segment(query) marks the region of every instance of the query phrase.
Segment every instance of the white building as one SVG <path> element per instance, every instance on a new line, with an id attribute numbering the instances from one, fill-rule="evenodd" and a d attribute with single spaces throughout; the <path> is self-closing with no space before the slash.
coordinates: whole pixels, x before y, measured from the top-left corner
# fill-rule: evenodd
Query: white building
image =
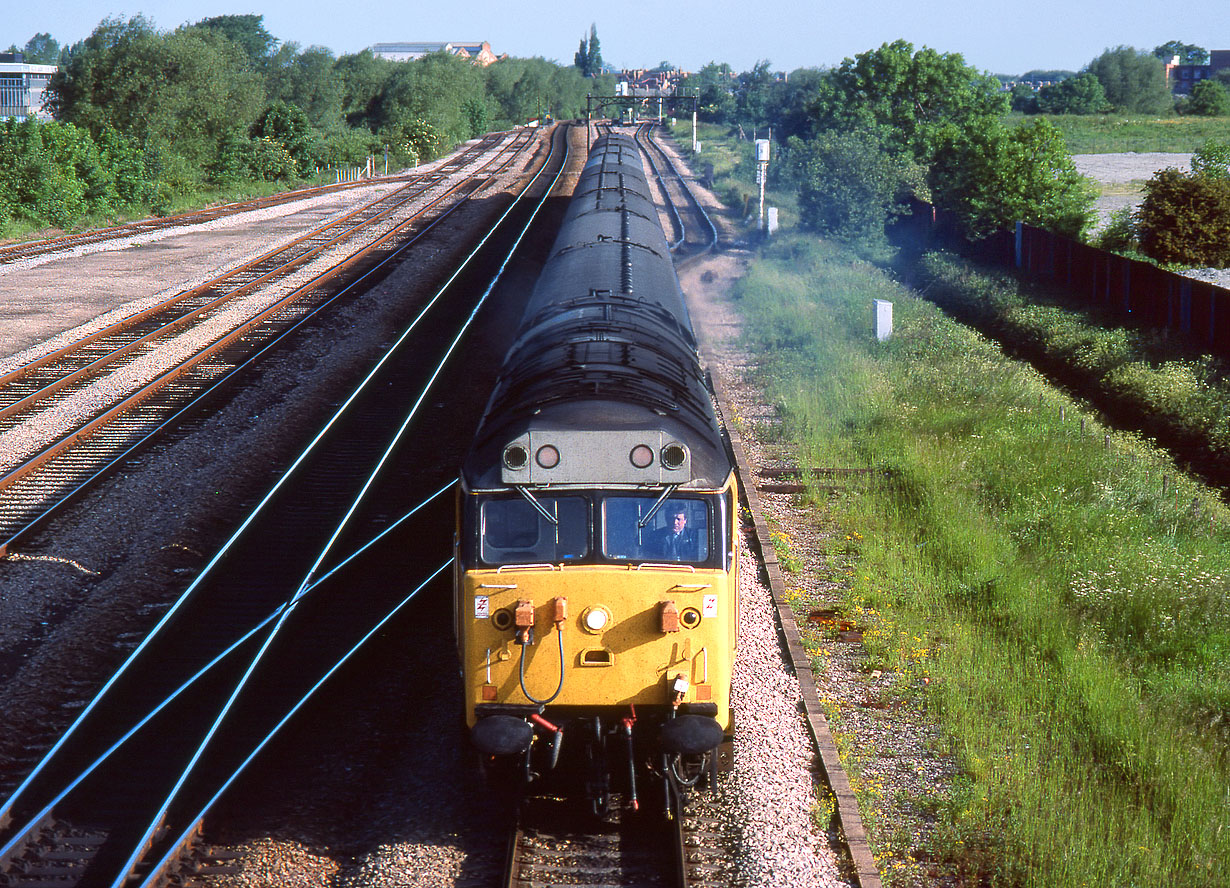
<path id="1" fill-rule="evenodd" d="M 58 69 L 55 65 L 26 64 L 21 52 L 15 53 L 0 53 L 0 120 L 12 117 L 22 120 L 31 117 L 42 120 L 51 120 L 51 115 L 44 110 L 44 93 L 52 77 Z"/>
<path id="2" fill-rule="evenodd" d="M 375 57 L 395 61 L 412 61 L 434 52 L 444 52 L 473 60 L 475 64 L 485 67 L 499 59 L 492 50 L 489 43 L 485 41 L 465 42 L 412 42 L 378 43 L 371 46 L 370 50 Z"/>

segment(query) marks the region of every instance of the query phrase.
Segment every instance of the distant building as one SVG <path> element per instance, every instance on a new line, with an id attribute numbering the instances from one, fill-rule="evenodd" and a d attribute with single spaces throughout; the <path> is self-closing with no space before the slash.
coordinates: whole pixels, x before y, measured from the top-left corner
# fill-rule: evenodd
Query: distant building
<path id="1" fill-rule="evenodd" d="M 22 52 L 10 53 L 0 53 L 0 120 L 12 117 L 23 120 L 31 117 L 42 120 L 51 120 L 51 115 L 44 110 L 44 93 L 52 77 L 58 69 L 55 65 L 26 64 Z"/>
<path id="2" fill-rule="evenodd" d="M 617 95 L 641 96 L 649 97 L 674 95 L 681 80 L 688 78 L 688 73 L 679 70 L 653 71 L 642 69 L 628 69 L 617 73 Z"/>
<path id="3" fill-rule="evenodd" d="M 371 46 L 370 50 L 375 57 L 396 61 L 412 61 L 437 52 L 445 52 L 471 60 L 476 64 L 485 67 L 501 59 L 494 53 L 487 41 L 476 42 L 454 41 L 452 42 L 412 42 L 378 43 Z"/>
<path id="4" fill-rule="evenodd" d="M 1210 64 L 1203 65 L 1180 64 L 1178 55 L 1170 63 L 1164 63 L 1165 74 L 1168 86 L 1175 95 L 1185 95 L 1190 94 L 1194 86 L 1202 80 L 1212 78 L 1221 70 L 1230 69 L 1230 50 L 1213 50 L 1210 54 Z"/>

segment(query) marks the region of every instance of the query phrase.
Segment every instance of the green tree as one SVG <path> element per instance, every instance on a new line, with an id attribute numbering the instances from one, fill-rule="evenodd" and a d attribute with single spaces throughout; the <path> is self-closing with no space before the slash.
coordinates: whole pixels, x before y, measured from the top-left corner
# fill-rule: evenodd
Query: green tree
<path id="1" fill-rule="evenodd" d="M 300 174 L 308 171 L 320 161 L 320 142 L 306 113 L 299 106 L 275 100 L 252 126 L 250 133 L 252 139 L 267 139 L 281 146 L 292 160 Z"/>
<path id="2" fill-rule="evenodd" d="M 30 64 L 55 65 L 59 63 L 61 48 L 58 42 L 52 38 L 49 33 L 37 33 L 27 42 L 23 51 L 24 60 Z"/>
<path id="3" fill-rule="evenodd" d="M 157 32 L 149 21 L 140 16 L 124 21 L 117 18 L 104 20 L 86 40 L 70 49 L 67 62 L 50 82 L 50 104 L 58 118 L 82 126 L 97 136 L 108 126 L 156 152 L 184 159 L 186 173 L 211 161 L 224 134 L 246 131 L 265 104 L 262 79 L 248 68 L 242 52 L 231 40 L 207 29 L 187 27 L 168 34 Z"/>
<path id="4" fill-rule="evenodd" d="M 826 131 L 807 141 L 792 136 L 787 142 L 784 162 L 785 174 L 798 184 L 800 221 L 807 227 L 822 234 L 852 239 L 873 239 L 882 237 L 887 219 L 906 211 L 906 199 L 913 194 L 921 176 L 912 164 L 888 153 L 874 134 L 865 131 L 847 132 Z"/>
<path id="5" fill-rule="evenodd" d="M 588 76 L 595 77 L 602 73 L 604 64 L 601 52 L 600 43 L 596 30 L 596 24 L 591 23 L 586 59 L 586 68 L 585 72 Z"/>
<path id="6" fill-rule="evenodd" d="M 1174 168 L 1157 172 L 1145 187 L 1145 195 L 1138 211 L 1141 246 L 1143 252 L 1156 260 L 1194 266 L 1230 267 L 1230 178 L 1196 172 L 1187 176 Z"/>
<path id="7" fill-rule="evenodd" d="M 195 27 L 215 32 L 229 39 L 239 47 L 247 57 L 254 68 L 259 68 L 270 55 L 279 42 L 264 28 L 262 15 L 248 14 L 246 15 L 222 15 L 203 19 L 196 23 Z"/>
<path id="8" fill-rule="evenodd" d="M 334 64 L 334 74 L 341 80 L 342 113 L 345 120 L 350 126 L 369 126 L 376 109 L 376 103 L 383 87 L 392 74 L 393 68 L 398 63 L 373 56 L 370 50 L 366 49 L 356 54 L 343 56 Z"/>
<path id="9" fill-rule="evenodd" d="M 335 73 L 335 60 L 330 49 L 314 45 L 301 51 L 294 42 L 282 45 L 268 61 L 266 67 L 266 88 L 270 101 L 281 101 L 301 108 L 316 129 L 323 132 L 335 129 L 342 125 L 346 83 L 343 78 Z"/>
<path id="10" fill-rule="evenodd" d="M 718 123 L 725 123 L 733 120 L 736 112 L 736 102 L 734 94 L 735 74 L 730 65 L 711 61 L 694 74 L 684 79 L 682 86 L 684 94 L 693 94 L 698 96 L 698 116 L 707 121 Z"/>
<path id="11" fill-rule="evenodd" d="M 744 72 L 738 76 L 735 87 L 736 115 L 739 122 L 749 127 L 762 128 L 769 124 L 768 113 L 775 78 L 770 69 L 770 62 L 766 60 L 759 60 L 750 71 Z"/>
<path id="12" fill-rule="evenodd" d="M 968 237 L 977 239 L 1021 221 L 1078 238 L 1089 223 L 1096 194 L 1091 184 L 1077 172 L 1060 131 L 1045 119 L 1038 119 L 1010 130 L 998 123 L 982 129 L 967 129 L 959 134 L 953 131 L 938 152 L 929 179 L 936 204 L 957 214 Z"/>
<path id="13" fill-rule="evenodd" d="M 915 52 L 913 45 L 901 39 L 846 60 L 827 77 L 810 104 L 818 129 L 863 129 L 873 132 L 889 152 L 903 151 L 926 165 L 953 128 L 962 131 L 975 131 L 996 125 L 1008 109 L 1008 99 L 996 78 L 968 67 L 960 54 L 942 54 L 925 47 Z"/>
<path id="14" fill-rule="evenodd" d="M 1209 60 L 1209 53 L 1205 48 L 1172 40 L 1153 48 L 1152 54 L 1164 63 L 1169 63 L 1177 55 L 1180 64 L 1193 65 L 1206 65 Z"/>
<path id="15" fill-rule="evenodd" d="M 1166 83 L 1162 62 L 1155 55 L 1124 46 L 1109 49 L 1089 63 L 1088 70 L 1101 82 L 1107 98 L 1117 112 L 1152 114 L 1170 113 L 1174 108 L 1174 99 Z"/>
<path id="16" fill-rule="evenodd" d="M 814 136 L 814 119 L 809 109 L 812 98 L 822 87 L 827 71 L 815 68 L 805 68 L 792 71 L 787 78 L 773 83 L 770 89 L 766 114 L 767 120 L 773 124 L 775 138 L 782 142 L 795 135 L 806 140 Z"/>
<path id="17" fill-rule="evenodd" d="M 1026 82 L 1017 82 L 1012 87 L 1009 94 L 1010 96 L 1011 110 L 1029 114 L 1038 112 L 1038 95 L 1030 84 Z"/>
<path id="18" fill-rule="evenodd" d="M 471 119 L 466 110 L 466 99 L 485 99 L 484 78 L 481 68 L 448 53 L 437 52 L 414 61 L 396 64 L 376 101 L 375 119 L 378 134 L 391 146 L 397 146 L 403 159 L 413 154 L 421 161 L 432 159 L 452 145 L 470 138 Z"/>
<path id="19" fill-rule="evenodd" d="M 601 74 L 604 64 L 601 54 L 600 42 L 596 32 L 596 24 L 591 24 L 589 36 L 581 39 L 579 48 L 574 57 L 574 65 L 584 76 L 595 77 Z"/>
<path id="20" fill-rule="evenodd" d="M 1191 164 L 1193 173 L 1210 178 L 1230 179 L 1230 141 L 1209 140 L 1194 152 Z"/>
<path id="21" fill-rule="evenodd" d="M 1043 87 L 1039 92 L 1037 99 L 1037 108 L 1041 113 L 1056 114 L 1072 114 L 1083 115 L 1103 113 L 1111 109 L 1101 82 L 1092 73 L 1084 72 L 1054 85 Z"/>
<path id="22" fill-rule="evenodd" d="M 580 41 L 578 50 L 574 55 L 574 66 L 584 74 L 588 72 L 589 68 L 588 53 L 588 43 L 587 38 L 583 36 Z"/>
<path id="23" fill-rule="evenodd" d="M 1055 83 L 1076 75 L 1074 71 L 1058 69 L 1048 70 L 1040 70 L 1036 69 L 1024 73 L 1018 79 L 1025 82 L 1034 83 Z"/>
<path id="24" fill-rule="evenodd" d="M 1230 116 L 1230 93 L 1222 83 L 1212 80 L 1202 80 L 1193 86 L 1186 108 L 1187 113 L 1204 116 Z"/>

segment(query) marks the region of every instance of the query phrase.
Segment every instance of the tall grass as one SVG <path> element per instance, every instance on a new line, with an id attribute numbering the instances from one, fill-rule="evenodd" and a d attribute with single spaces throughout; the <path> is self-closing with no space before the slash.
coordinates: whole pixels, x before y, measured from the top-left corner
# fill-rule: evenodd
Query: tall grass
<path id="1" fill-rule="evenodd" d="M 1121 115 L 1042 115 L 1062 131 L 1070 152 L 1074 154 L 1137 152 L 1191 153 L 1212 138 L 1221 141 L 1230 140 L 1230 118 L 1212 118 L 1193 116 L 1155 118 Z M 1026 122 L 1034 118 L 1021 115 L 1012 115 L 1011 122 Z"/>
<path id="2" fill-rule="evenodd" d="M 940 844 L 929 851 L 973 882 L 1017 886 L 1221 886 L 1230 867 L 1230 531 L 1230 516 L 1215 495 L 1179 473 L 1139 438 L 1108 431 L 1086 416 L 1082 435 L 1077 408 L 1024 365 L 833 245 L 789 237 L 774 244 L 737 289 L 750 345 L 763 361 L 763 382 L 784 413 L 801 464 L 845 465 L 885 469 L 887 481 L 858 493 L 813 496 L 848 532 L 843 551 L 855 543 L 857 563 L 848 585 L 847 611 L 867 623 L 865 642 L 876 661 L 893 665 L 912 687 L 920 675 L 963 768 L 963 778 L 938 808 Z M 871 298 L 893 300 L 895 333 L 888 343 L 876 343 L 871 333 Z"/>

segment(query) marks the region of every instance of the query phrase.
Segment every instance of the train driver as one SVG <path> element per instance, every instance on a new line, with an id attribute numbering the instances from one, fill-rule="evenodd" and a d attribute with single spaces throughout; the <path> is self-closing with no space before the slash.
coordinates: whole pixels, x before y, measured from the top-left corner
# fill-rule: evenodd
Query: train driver
<path id="1" fill-rule="evenodd" d="M 655 557 L 659 557 L 672 561 L 696 560 L 696 543 L 694 531 L 687 526 L 688 520 L 687 511 L 682 505 L 668 510 L 666 514 L 668 520 L 667 525 L 654 533 L 649 542 L 649 551 Z"/>

